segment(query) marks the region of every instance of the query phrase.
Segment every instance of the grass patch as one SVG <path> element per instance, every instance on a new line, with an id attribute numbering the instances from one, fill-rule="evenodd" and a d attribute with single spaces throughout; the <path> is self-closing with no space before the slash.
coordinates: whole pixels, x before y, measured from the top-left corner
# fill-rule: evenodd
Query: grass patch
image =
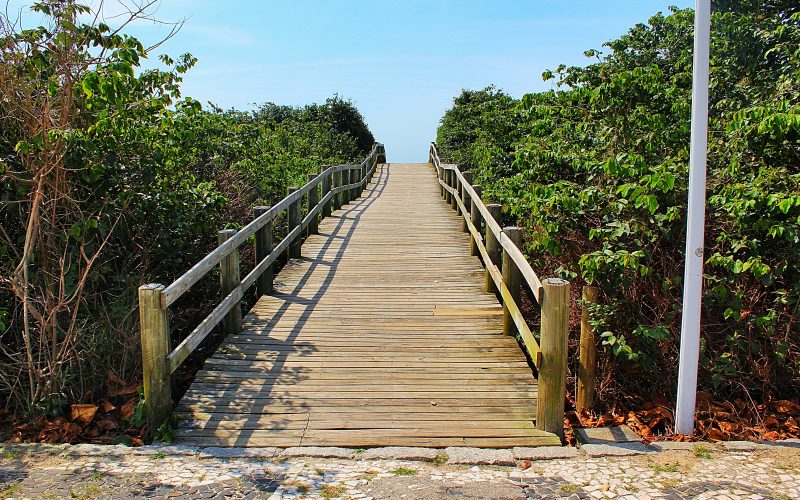
<path id="1" fill-rule="evenodd" d="M 283 488 L 288 489 L 294 488 L 297 492 L 304 495 L 309 491 L 309 486 L 306 484 L 298 480 L 294 480 L 283 483 Z"/>
<path id="2" fill-rule="evenodd" d="M 663 473 L 665 472 L 670 473 L 679 472 L 679 466 L 673 463 L 661 464 L 651 462 L 647 464 L 650 469 L 657 474 Z"/>
<path id="3" fill-rule="evenodd" d="M 435 456 L 432 461 L 433 465 L 438 466 L 440 466 L 444 464 L 449 460 L 449 456 L 448 455 L 444 453 L 440 453 Z"/>
<path id="4" fill-rule="evenodd" d="M 21 487 L 20 483 L 13 483 L 0 492 L 0 497 L 6 498 L 13 496 L 20 491 Z"/>
<path id="5" fill-rule="evenodd" d="M 328 484 L 326 484 L 321 486 L 320 496 L 325 499 L 328 500 L 332 498 L 337 498 L 346 492 L 346 488 L 343 486 L 335 486 Z"/>
<path id="6" fill-rule="evenodd" d="M 164 453 L 159 451 L 153 454 L 152 457 L 153 460 L 161 460 L 165 458 L 165 454 Z"/>
<path id="7" fill-rule="evenodd" d="M 366 452 L 367 450 L 363 448 L 358 448 L 354 450 L 354 453 L 358 454 L 362 454 Z"/>
<path id="8" fill-rule="evenodd" d="M 325 471 L 319 468 L 315 468 L 315 473 L 318 475 L 323 476 L 325 475 Z"/>
<path id="9" fill-rule="evenodd" d="M 1 455 L 4 460 L 8 460 L 11 461 L 18 459 L 20 455 L 16 452 L 9 450 L 3 450 Z"/>
<path id="10" fill-rule="evenodd" d="M 410 468 L 402 467 L 402 466 L 397 468 L 392 471 L 391 472 L 397 476 L 411 476 L 416 475 L 418 474 L 418 470 Z"/>
<path id="11" fill-rule="evenodd" d="M 711 450 L 707 447 L 701 444 L 697 444 L 693 447 L 692 451 L 694 455 L 699 458 L 709 459 L 713 457 L 712 456 Z"/>
<path id="12" fill-rule="evenodd" d="M 376 477 L 378 473 L 377 471 L 368 471 L 358 476 L 358 479 L 362 479 L 365 480 L 370 481 Z"/>
<path id="13" fill-rule="evenodd" d="M 573 483 L 566 483 L 568 484 L 561 485 L 561 486 L 558 491 L 561 493 L 571 494 L 576 492 L 580 487 L 580 485 Z"/>

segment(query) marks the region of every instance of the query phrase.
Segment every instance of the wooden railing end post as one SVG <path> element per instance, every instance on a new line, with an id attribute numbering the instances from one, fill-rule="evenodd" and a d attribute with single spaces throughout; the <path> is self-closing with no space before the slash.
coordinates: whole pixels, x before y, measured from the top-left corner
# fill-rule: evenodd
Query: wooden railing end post
<path id="1" fill-rule="evenodd" d="M 168 311 L 161 307 L 161 296 L 164 290 L 164 286 L 159 284 L 147 284 L 139 287 L 138 292 L 141 343 L 143 367 L 143 379 L 146 423 L 147 427 L 146 438 L 150 439 L 158 428 L 170 414 L 172 410 L 171 382 L 167 359 L 171 348 L 168 318 Z"/>
<path id="2" fill-rule="evenodd" d="M 564 435 L 563 428 L 564 407 L 566 398 L 567 352 L 570 308 L 570 283 L 554 277 L 543 280 L 540 299 L 541 309 L 541 322 L 540 345 L 542 355 L 538 376 L 537 428 L 557 434 L 563 439 Z"/>

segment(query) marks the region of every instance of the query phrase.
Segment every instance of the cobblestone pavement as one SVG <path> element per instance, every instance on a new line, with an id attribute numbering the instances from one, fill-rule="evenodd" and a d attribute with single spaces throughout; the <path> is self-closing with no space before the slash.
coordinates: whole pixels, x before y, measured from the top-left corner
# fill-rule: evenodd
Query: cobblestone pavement
<path id="1" fill-rule="evenodd" d="M 425 461 L 368 459 L 364 451 L 343 450 L 355 458 L 334 458 L 281 456 L 279 451 L 243 457 L 244 452 L 208 454 L 196 450 L 171 447 L 121 450 L 117 447 L 101 448 L 0 446 L 0 498 L 76 498 L 80 499 L 123 498 L 351 498 L 355 499 L 380 498 L 434 499 L 439 498 L 511 499 L 538 498 L 748 498 L 800 498 L 800 446 L 770 446 L 747 451 L 727 451 L 712 445 L 625 456 L 589 456 L 585 450 L 571 458 L 517 460 L 514 465 L 450 465 L 443 449 L 432 458 L 428 450 Z M 481 450 L 472 450 L 479 462 Z M 497 463 L 497 454 L 488 456 Z"/>

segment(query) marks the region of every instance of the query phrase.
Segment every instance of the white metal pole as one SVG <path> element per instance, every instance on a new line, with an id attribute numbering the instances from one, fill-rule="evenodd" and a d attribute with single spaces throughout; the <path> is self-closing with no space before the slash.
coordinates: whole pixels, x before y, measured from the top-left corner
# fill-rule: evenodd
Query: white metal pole
<path id="1" fill-rule="evenodd" d="M 689 183 L 684 287 L 675 430 L 679 434 L 692 434 L 694 429 L 700 335 L 704 240 L 708 118 L 709 62 L 711 0 L 694 0 L 696 8 L 694 42 Z"/>

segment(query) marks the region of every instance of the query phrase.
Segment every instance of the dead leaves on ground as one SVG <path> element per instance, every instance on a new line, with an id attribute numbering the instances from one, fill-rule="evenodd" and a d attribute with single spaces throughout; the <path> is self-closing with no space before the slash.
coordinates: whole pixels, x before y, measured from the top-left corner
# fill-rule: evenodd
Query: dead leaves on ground
<path id="1" fill-rule="evenodd" d="M 100 399 L 95 403 L 78 403 L 70 405 L 68 415 L 51 418 L 40 417 L 33 422 L 18 423 L 11 426 L 11 442 L 75 443 L 86 442 L 106 444 L 119 443 L 134 445 L 143 445 L 141 429 L 135 426 L 131 421 L 139 400 L 137 393 L 139 382 L 126 383 L 109 374 L 109 383 L 107 393 L 108 399 Z M 114 403 L 110 399 L 119 403 Z"/>
<path id="2" fill-rule="evenodd" d="M 800 437 L 800 404 L 787 400 L 776 400 L 757 405 L 740 400 L 729 402 L 714 401 L 709 393 L 699 391 L 697 399 L 696 428 L 694 436 L 673 435 L 673 405 L 664 398 L 640 403 L 638 408 L 614 408 L 598 416 L 584 410 L 579 413 L 574 410 L 565 413 L 565 430 L 567 430 L 567 439 L 574 443 L 573 427 L 605 427 L 627 425 L 640 436 L 646 440 L 674 440 L 683 441 L 697 439 L 711 441 L 750 440 L 775 440 Z"/>

